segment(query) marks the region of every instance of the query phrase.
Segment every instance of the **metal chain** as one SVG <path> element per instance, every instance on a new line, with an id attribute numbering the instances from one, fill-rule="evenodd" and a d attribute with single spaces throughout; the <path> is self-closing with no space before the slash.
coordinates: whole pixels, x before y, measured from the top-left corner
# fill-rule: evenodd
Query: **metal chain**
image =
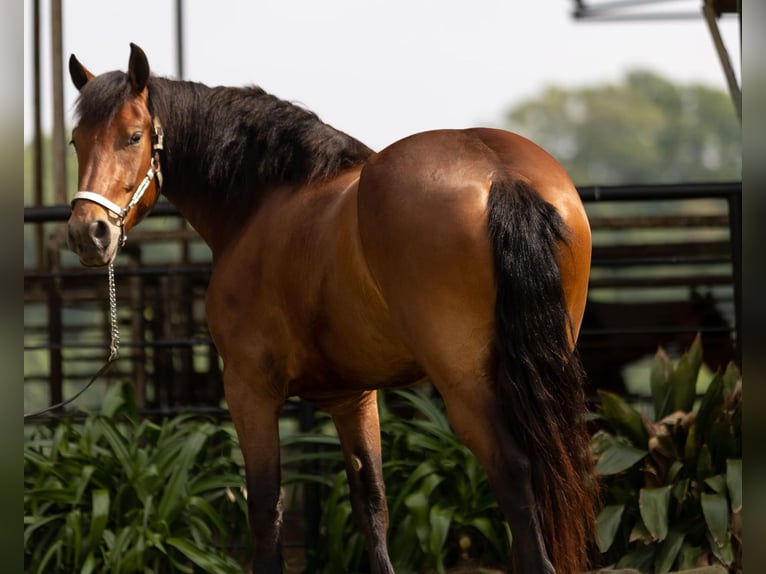
<path id="1" fill-rule="evenodd" d="M 119 356 L 119 345 L 120 341 L 119 328 L 117 314 L 117 307 L 116 290 L 113 265 L 111 262 L 108 267 L 108 280 L 110 331 L 111 335 L 110 352 L 109 361 L 116 360 Z"/>

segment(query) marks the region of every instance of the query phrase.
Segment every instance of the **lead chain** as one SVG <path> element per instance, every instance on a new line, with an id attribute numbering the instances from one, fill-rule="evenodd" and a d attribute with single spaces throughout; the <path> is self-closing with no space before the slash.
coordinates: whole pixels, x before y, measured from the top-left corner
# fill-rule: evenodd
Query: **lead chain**
<path id="1" fill-rule="evenodd" d="M 109 362 L 116 360 L 119 356 L 119 347 L 120 339 L 118 322 L 117 317 L 117 306 L 116 291 L 113 264 L 111 262 L 108 268 L 109 302 L 111 340 Z"/>

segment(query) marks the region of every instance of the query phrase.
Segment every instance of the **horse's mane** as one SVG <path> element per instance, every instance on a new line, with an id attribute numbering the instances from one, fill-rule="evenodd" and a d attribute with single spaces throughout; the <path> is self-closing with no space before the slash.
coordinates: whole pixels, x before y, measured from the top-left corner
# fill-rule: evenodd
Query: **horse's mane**
<path id="1" fill-rule="evenodd" d="M 239 205 L 250 201 L 267 186 L 294 186 L 328 179 L 365 161 L 373 151 L 354 138 L 324 123 L 312 112 L 269 94 L 259 87 L 209 87 L 200 83 L 173 80 L 152 76 L 148 83 L 150 112 L 161 121 L 165 134 L 164 169 L 167 183 L 176 189 L 195 190 Z M 78 121 L 94 124 L 110 120 L 132 93 L 128 75 L 122 72 L 109 72 L 93 78 L 83 86 L 75 110 Z"/>

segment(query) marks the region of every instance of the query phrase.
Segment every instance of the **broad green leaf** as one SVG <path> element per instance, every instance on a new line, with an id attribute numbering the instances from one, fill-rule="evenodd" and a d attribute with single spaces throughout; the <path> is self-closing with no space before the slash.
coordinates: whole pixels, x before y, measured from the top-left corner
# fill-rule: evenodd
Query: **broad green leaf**
<path id="1" fill-rule="evenodd" d="M 119 383 L 114 385 L 109 386 L 106 391 L 102 400 L 100 411 L 102 415 L 109 418 L 113 418 L 115 414 L 125 403 L 126 396 L 124 387 L 128 385 L 123 383 Z"/>
<path id="2" fill-rule="evenodd" d="M 710 487 L 713 491 L 719 494 L 725 493 L 726 487 L 726 483 L 724 475 L 719 474 L 714 476 L 709 477 L 704 481 L 706 485 Z"/>
<path id="3" fill-rule="evenodd" d="M 62 572 L 62 554 L 63 540 L 59 539 L 48 548 L 39 564 L 37 571 L 37 574 L 46 574 L 50 572 Z M 55 560 L 52 566 L 48 564 Z"/>
<path id="4" fill-rule="evenodd" d="M 183 507 L 187 504 L 188 488 L 188 472 L 195 458 L 206 441 L 206 435 L 196 430 L 186 441 L 179 455 L 176 459 L 174 471 L 167 484 L 161 500 L 157 509 L 157 514 L 160 519 L 169 520 Z"/>
<path id="5" fill-rule="evenodd" d="M 600 552 L 605 553 L 610 548 L 619 529 L 622 517 L 625 509 L 625 504 L 619 505 L 609 505 L 604 507 L 599 514 L 596 525 L 596 534 L 597 542 Z"/>
<path id="6" fill-rule="evenodd" d="M 453 510 L 448 508 L 442 508 L 439 504 L 432 506 L 429 513 L 430 527 L 428 545 L 430 553 L 438 572 L 444 574 L 445 570 L 443 559 L 445 552 L 445 545 L 452 521 Z"/>
<path id="7" fill-rule="evenodd" d="M 655 420 L 660 420 L 670 413 L 669 405 L 670 393 L 670 375 L 671 367 L 670 360 L 667 354 L 663 349 L 659 348 L 655 356 L 650 373 L 650 388 L 654 405 Z"/>
<path id="8" fill-rule="evenodd" d="M 679 530 L 671 529 L 668 534 L 667 538 L 661 544 L 655 560 L 655 574 L 663 574 L 669 572 L 675 562 L 683 543 L 685 537 L 685 533 Z"/>
<path id="9" fill-rule="evenodd" d="M 616 566 L 619 569 L 624 569 L 632 568 L 642 572 L 647 572 L 651 571 L 657 551 L 657 545 L 651 544 L 649 545 L 643 545 L 629 552 L 619 559 Z"/>
<path id="10" fill-rule="evenodd" d="M 639 497 L 639 510 L 643 521 L 649 531 L 654 538 L 659 541 L 663 541 L 667 537 L 668 531 L 668 525 L 669 507 L 671 491 L 671 485 L 657 488 L 645 488 L 640 490 Z"/>
<path id="11" fill-rule="evenodd" d="M 729 363 L 723 375 L 724 396 L 727 398 L 730 397 L 741 377 L 739 370 L 733 362 Z"/>
<path id="12" fill-rule="evenodd" d="M 492 546 L 495 552 L 499 556 L 503 556 L 505 552 L 502 542 L 492 522 L 486 516 L 477 516 L 466 522 L 465 525 L 475 528 Z"/>
<path id="13" fill-rule="evenodd" d="M 36 530 L 46 526 L 53 522 L 57 521 L 61 519 L 61 515 L 57 514 L 51 514 L 53 515 L 35 517 L 27 516 L 24 517 L 24 522 L 26 526 L 24 530 L 24 547 L 26 548 L 32 536 Z"/>
<path id="14" fill-rule="evenodd" d="M 80 553 L 83 546 L 82 527 L 81 529 L 82 517 L 82 512 L 78 509 L 74 509 L 67 515 L 66 524 L 66 530 L 69 534 L 68 544 L 65 546 L 67 562 L 77 566 L 80 564 Z"/>
<path id="15" fill-rule="evenodd" d="M 742 459 L 727 459 L 726 482 L 731 503 L 732 511 L 736 512 L 742 509 Z"/>
<path id="16" fill-rule="evenodd" d="M 679 571 L 690 570 L 696 566 L 699 558 L 704 550 L 700 547 L 691 545 L 684 543 L 679 552 L 677 566 Z"/>
<path id="17" fill-rule="evenodd" d="M 113 422 L 103 417 L 97 418 L 97 424 L 110 446 L 115 457 L 119 462 L 125 475 L 130 477 L 133 467 L 133 462 L 127 444 L 127 440 L 114 424 Z"/>
<path id="18" fill-rule="evenodd" d="M 82 468 L 82 471 L 78 481 L 79 483 L 73 504 L 79 504 L 83 494 L 88 485 L 93 474 L 96 468 L 92 465 L 87 465 Z"/>
<path id="19" fill-rule="evenodd" d="M 426 496 L 423 492 L 417 491 L 407 497 L 405 501 L 405 505 L 410 511 L 417 536 L 422 548 L 427 552 L 428 544 L 428 537 L 430 529 L 428 522 L 429 502 Z"/>
<path id="20" fill-rule="evenodd" d="M 438 470 L 434 464 L 429 460 L 425 460 L 417 466 L 417 468 L 409 475 L 407 479 L 401 487 L 400 494 L 391 506 L 391 515 L 398 514 L 399 506 L 405 503 L 405 500 L 410 494 L 415 485 L 427 477 L 436 474 Z"/>
<path id="21" fill-rule="evenodd" d="M 710 531 L 706 531 L 706 537 L 708 542 L 713 553 L 723 564 L 727 566 L 731 565 L 734 560 L 734 554 L 730 539 L 727 537 L 723 545 L 719 545 L 714 538 Z"/>
<path id="22" fill-rule="evenodd" d="M 648 452 L 626 444 L 617 440 L 612 437 L 608 437 L 602 444 L 603 449 L 598 456 L 595 470 L 597 474 L 602 476 L 616 474 L 625 470 L 631 467 L 646 456 Z"/>
<path id="23" fill-rule="evenodd" d="M 699 367 L 695 368 L 691 363 L 691 359 L 689 355 L 685 354 L 680 359 L 670 376 L 670 389 L 669 408 L 670 412 L 680 411 L 685 412 L 689 412 L 692 410 L 696 393 L 696 384 Z"/>
<path id="24" fill-rule="evenodd" d="M 697 433 L 697 440 L 701 441 L 705 435 L 709 432 L 713 422 L 718 416 L 722 409 L 723 404 L 723 380 L 720 374 L 716 374 L 711 381 L 703 397 L 697 412 L 695 426 L 698 430 Z"/>
<path id="25" fill-rule="evenodd" d="M 647 445 L 649 437 L 642 418 L 640 414 L 623 399 L 619 396 L 610 392 L 599 390 L 598 393 L 601 398 L 601 409 L 604 419 L 608 421 L 615 429 L 624 434 L 633 441 L 635 445 L 641 447 Z"/>
<path id="26" fill-rule="evenodd" d="M 99 545 L 108 520 L 110 505 L 110 492 L 106 489 L 100 489 L 92 491 L 92 513 L 88 538 L 89 542 L 88 548 L 93 553 Z"/>
<path id="27" fill-rule="evenodd" d="M 723 547 L 728 540 L 728 532 L 729 510 L 728 500 L 724 494 L 714 494 L 702 493 L 700 496 L 700 501 L 704 517 L 709 531 L 719 546 Z"/>
<path id="28" fill-rule="evenodd" d="M 92 574 L 95 570 L 98 564 L 92 552 L 87 557 L 83 564 L 83 566 L 79 574 Z"/>
<path id="29" fill-rule="evenodd" d="M 653 538 L 651 534 L 641 519 L 639 518 L 634 524 L 629 535 L 629 542 L 632 543 L 638 541 L 642 542 L 644 544 L 649 544 L 653 542 Z"/>

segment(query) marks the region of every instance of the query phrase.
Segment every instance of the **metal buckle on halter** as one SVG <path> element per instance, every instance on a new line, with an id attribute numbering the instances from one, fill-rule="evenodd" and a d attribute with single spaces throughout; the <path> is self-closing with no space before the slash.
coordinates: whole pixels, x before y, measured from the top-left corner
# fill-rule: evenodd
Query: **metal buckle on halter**
<path id="1" fill-rule="evenodd" d="M 155 141 L 153 147 L 154 150 L 164 150 L 163 144 L 164 140 L 164 132 L 161 124 L 156 117 L 153 120 L 154 139 Z"/>

